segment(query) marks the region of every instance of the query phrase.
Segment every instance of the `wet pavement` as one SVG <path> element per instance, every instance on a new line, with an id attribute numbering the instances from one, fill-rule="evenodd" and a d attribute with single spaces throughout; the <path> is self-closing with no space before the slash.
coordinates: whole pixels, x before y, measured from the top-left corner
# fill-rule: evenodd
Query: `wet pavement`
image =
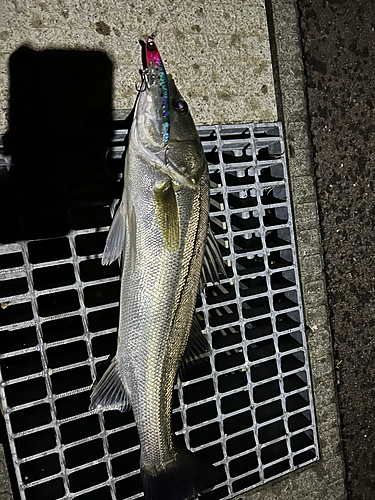
<path id="1" fill-rule="evenodd" d="M 375 486 L 375 387 L 374 382 L 375 360 L 375 261 L 374 228 L 375 220 L 374 163 L 375 129 L 374 111 L 375 101 L 375 4 L 366 0 L 298 0 L 302 38 L 313 151 L 313 158 L 322 235 L 329 308 L 334 345 L 334 353 L 347 478 L 348 498 L 355 500 L 367 500 L 374 498 Z"/>

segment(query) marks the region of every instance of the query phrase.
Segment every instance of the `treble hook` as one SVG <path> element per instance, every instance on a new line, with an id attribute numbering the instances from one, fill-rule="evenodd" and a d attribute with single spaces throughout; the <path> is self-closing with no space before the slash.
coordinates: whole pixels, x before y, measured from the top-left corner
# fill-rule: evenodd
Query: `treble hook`
<path id="1" fill-rule="evenodd" d="M 141 83 L 137 82 L 136 85 L 136 90 L 139 92 L 143 92 L 149 87 L 148 74 L 147 70 L 140 70 L 141 79 L 142 79 Z"/>

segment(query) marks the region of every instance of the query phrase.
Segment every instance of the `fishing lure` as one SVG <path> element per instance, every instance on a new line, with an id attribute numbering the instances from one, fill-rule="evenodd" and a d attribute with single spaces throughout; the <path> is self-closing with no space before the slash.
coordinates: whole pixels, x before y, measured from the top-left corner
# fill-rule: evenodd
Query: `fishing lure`
<path id="1" fill-rule="evenodd" d="M 170 133 L 170 112 L 168 80 L 162 60 L 153 37 L 148 36 L 145 43 L 145 51 L 146 67 L 143 73 L 147 87 L 149 88 L 152 94 L 160 127 L 160 131 L 162 135 L 164 146 L 167 150 L 168 146 Z"/>

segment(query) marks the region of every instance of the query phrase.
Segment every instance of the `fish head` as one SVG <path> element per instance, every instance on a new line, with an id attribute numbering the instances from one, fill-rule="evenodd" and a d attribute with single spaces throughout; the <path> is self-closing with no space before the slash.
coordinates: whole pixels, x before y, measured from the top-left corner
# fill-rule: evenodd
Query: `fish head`
<path id="1" fill-rule="evenodd" d="M 170 171 L 170 175 L 179 185 L 195 188 L 198 184 L 206 165 L 205 157 L 193 119 L 190 113 L 188 105 L 181 95 L 172 77 L 168 74 L 168 79 L 170 106 L 170 130 L 169 145 L 167 159 L 167 167 Z"/>
<path id="2" fill-rule="evenodd" d="M 132 130 L 133 139 L 139 151 L 151 161 L 156 168 L 169 177 L 175 185 L 193 188 L 197 186 L 206 165 L 205 158 L 197 132 L 186 102 L 180 94 L 172 77 L 166 74 L 159 52 L 152 37 L 147 37 L 143 43 L 143 69 L 142 74 L 144 80 L 137 99 Z"/>

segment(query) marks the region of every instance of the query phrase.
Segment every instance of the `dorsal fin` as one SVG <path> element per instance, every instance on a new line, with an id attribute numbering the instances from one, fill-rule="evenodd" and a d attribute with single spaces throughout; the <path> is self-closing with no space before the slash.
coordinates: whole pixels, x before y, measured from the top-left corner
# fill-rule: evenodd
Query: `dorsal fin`
<path id="1" fill-rule="evenodd" d="M 90 397 L 91 401 L 89 408 L 91 410 L 98 408 L 104 410 L 112 410 L 129 411 L 131 407 L 129 396 L 125 388 L 121 377 L 116 358 L 114 358 L 111 363 L 111 364 L 97 384 L 96 384 Z"/>
<path id="2" fill-rule="evenodd" d="M 225 278 L 227 277 L 219 247 L 216 239 L 212 231 L 210 226 L 208 226 L 207 240 L 203 262 L 200 284 L 200 291 L 204 288 L 208 282 L 212 282 L 214 284 L 220 283 L 220 274 Z"/>
<path id="3" fill-rule="evenodd" d="M 194 314 L 189 339 L 185 351 L 184 357 L 184 361 L 188 361 L 192 359 L 196 358 L 208 352 L 209 348 L 209 345 L 206 338 L 202 333 L 201 327 L 196 313 Z"/>

